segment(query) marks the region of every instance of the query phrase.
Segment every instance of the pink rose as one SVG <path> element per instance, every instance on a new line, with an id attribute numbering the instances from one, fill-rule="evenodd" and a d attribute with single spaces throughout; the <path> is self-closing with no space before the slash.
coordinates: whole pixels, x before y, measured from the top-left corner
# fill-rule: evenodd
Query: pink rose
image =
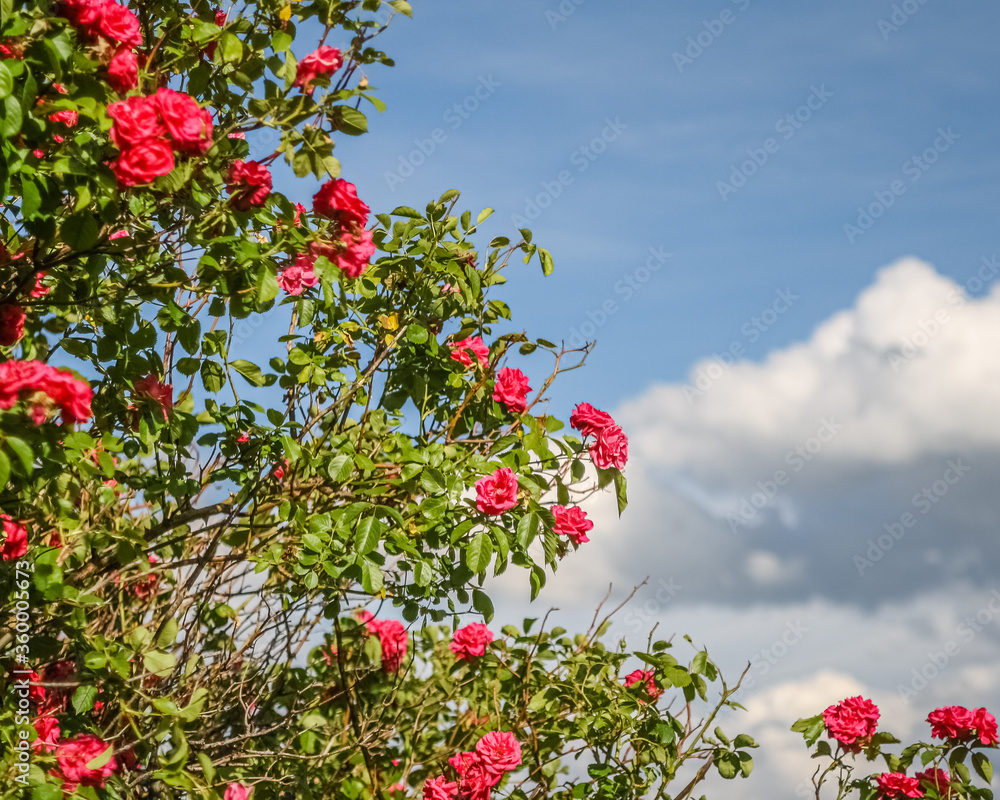
<path id="1" fill-rule="evenodd" d="M 169 142 L 162 139 L 144 140 L 124 150 L 116 161 L 111 164 L 112 169 L 122 186 L 133 186 L 153 183 L 157 177 L 169 174 L 175 167 L 173 151 Z"/>
<path id="2" fill-rule="evenodd" d="M 213 123 L 210 112 L 198 106 L 195 100 L 186 94 L 166 88 L 159 88 L 153 97 L 161 118 L 169 134 L 178 150 L 189 155 L 205 154 L 212 144 Z"/>
<path id="3" fill-rule="evenodd" d="M 567 508 L 561 505 L 556 505 L 551 508 L 555 518 L 553 529 L 554 533 L 570 537 L 577 545 L 590 541 L 586 533 L 594 527 L 594 523 L 588 519 L 582 508 L 575 506 Z"/>
<path id="4" fill-rule="evenodd" d="M 0 346 L 11 347 L 23 337 L 24 327 L 26 316 L 21 306 L 13 304 L 0 305 Z"/>
<path id="5" fill-rule="evenodd" d="M 315 87 L 311 85 L 313 80 L 320 75 L 330 75 L 340 69 L 343 63 L 341 51 L 336 48 L 328 46 L 321 46 L 298 62 L 295 80 L 292 85 L 301 87 L 302 91 L 311 95 Z"/>
<path id="6" fill-rule="evenodd" d="M 241 160 L 235 160 L 230 166 L 227 189 L 232 196 L 230 201 L 235 209 L 247 212 L 250 208 L 264 205 L 272 189 L 272 176 L 266 166 L 255 161 L 245 162 Z"/>
<path id="7" fill-rule="evenodd" d="M 647 696 L 655 703 L 663 693 L 664 690 L 658 687 L 655 682 L 655 674 L 654 670 L 636 670 L 625 677 L 623 684 L 625 688 L 629 688 L 637 684 L 642 684 L 642 688 Z"/>
<path id="8" fill-rule="evenodd" d="M 919 781 L 934 789 L 941 798 L 951 797 L 950 780 L 951 780 L 948 772 L 937 768 L 929 768 L 921 772 L 916 773 L 914 777 Z"/>
<path id="9" fill-rule="evenodd" d="M 917 779 L 908 777 L 902 773 L 884 773 L 876 776 L 876 784 L 881 796 L 885 798 L 898 798 L 902 797 L 921 798 L 924 794 Z"/>
<path id="10" fill-rule="evenodd" d="M 103 788 L 107 778 L 117 771 L 118 765 L 113 755 L 101 766 L 92 768 L 87 765 L 107 752 L 111 745 L 91 734 L 83 734 L 73 739 L 63 740 L 56 745 L 57 774 L 63 779 L 63 790 L 70 793 L 80 785 Z"/>
<path id="11" fill-rule="evenodd" d="M 997 745 L 997 724 L 995 718 L 983 708 L 972 711 L 960 706 L 937 708 L 928 715 L 927 720 L 931 725 L 933 738 L 966 740 L 975 738 L 985 745 Z"/>
<path id="12" fill-rule="evenodd" d="M 604 429 L 615 425 L 613 418 L 605 412 L 597 409 L 587 403 L 579 403 L 571 414 L 570 421 L 571 427 L 581 432 L 582 436 L 596 436 Z"/>
<path id="13" fill-rule="evenodd" d="M 345 231 L 341 239 L 346 248 L 334 256 L 334 263 L 347 277 L 356 278 L 363 273 L 376 249 L 372 239 L 371 231 L 361 228 L 355 228 L 354 231 Z"/>
<path id="14" fill-rule="evenodd" d="M 451 350 L 451 359 L 459 362 L 466 368 L 472 367 L 472 360 L 467 351 L 471 351 L 482 367 L 486 368 L 489 364 L 489 349 L 480 337 L 476 336 L 449 343 Z"/>
<path id="15" fill-rule="evenodd" d="M 521 746 L 512 733 L 495 731 L 484 735 L 475 746 L 475 750 L 487 772 L 498 777 L 517 768 L 521 763 Z"/>
<path id="16" fill-rule="evenodd" d="M 504 513 L 517 505 L 518 484 L 516 474 L 509 468 L 504 467 L 497 470 L 491 475 L 482 478 L 476 482 L 477 499 L 476 503 L 478 510 L 482 513 L 496 516 Z"/>
<path id="17" fill-rule="evenodd" d="M 488 646 L 494 639 L 493 633 L 483 623 L 472 623 L 455 631 L 449 647 L 455 655 L 457 660 L 473 660 L 484 654 Z"/>
<path id="18" fill-rule="evenodd" d="M 626 465 L 628 458 L 628 439 L 620 427 L 615 424 L 600 431 L 595 442 L 590 446 L 589 451 L 592 460 L 599 469 L 608 469 L 612 467 L 620 470 Z"/>
<path id="19" fill-rule="evenodd" d="M 277 280 L 279 287 L 290 295 L 300 295 L 307 288 L 317 285 L 320 279 L 315 275 L 313 267 L 315 260 L 312 256 L 305 254 L 299 254 L 294 262 L 284 267 L 278 275 Z"/>
<path id="20" fill-rule="evenodd" d="M 133 396 L 159 407 L 165 421 L 173 409 L 172 385 L 163 383 L 155 373 L 151 373 L 133 383 Z"/>
<path id="21" fill-rule="evenodd" d="M 471 800 L 490 800 L 490 788 L 499 782 L 501 775 L 490 772 L 478 754 L 474 752 L 463 752 L 450 757 L 449 762 L 459 776 L 458 791 L 462 797 Z"/>
<path id="22" fill-rule="evenodd" d="M 869 700 L 859 696 L 846 699 L 839 704 L 828 707 L 822 714 L 828 735 L 837 741 L 851 752 L 859 752 L 861 748 L 875 732 L 880 713 L 877 707 Z"/>
<path id="23" fill-rule="evenodd" d="M 247 800 L 250 796 L 253 790 L 251 787 L 248 787 L 241 783 L 229 783 L 226 788 L 223 800 Z"/>
<path id="24" fill-rule="evenodd" d="M 28 546 L 27 531 L 23 523 L 15 521 L 7 514 L 0 514 L 5 538 L 0 556 L 4 560 L 13 560 L 22 557 L 27 551 Z"/>
<path id="25" fill-rule="evenodd" d="M 68 423 L 83 422 L 93 416 L 91 408 L 92 390 L 89 383 L 75 378 L 71 373 L 37 361 L 9 361 L 0 364 L 0 409 L 10 409 L 20 398 L 21 392 L 31 396 L 32 405 L 29 411 L 35 424 L 41 424 L 46 420 L 49 409 L 37 395 L 41 393 L 47 396 L 49 401 L 61 411 L 64 421 Z"/>
<path id="26" fill-rule="evenodd" d="M 47 274 L 45 271 L 41 271 L 36 274 L 34 287 L 30 293 L 30 297 L 37 299 L 45 296 L 50 292 L 50 288 L 44 284 L 44 279 Z"/>
<path id="27" fill-rule="evenodd" d="M 138 86 L 138 63 L 135 53 L 126 47 L 120 47 L 113 56 L 108 66 L 108 82 L 114 90 L 120 94 L 124 94 Z"/>
<path id="28" fill-rule="evenodd" d="M 979 739 L 981 744 L 989 746 L 994 746 L 1000 743 L 998 739 L 998 727 L 995 717 L 984 708 L 979 708 L 974 710 L 973 715 L 973 720 L 974 736 Z"/>
<path id="29" fill-rule="evenodd" d="M 367 225 L 370 208 L 357 197 L 356 186 L 342 179 L 327 181 L 313 197 L 313 212 L 319 215 L 337 221 L 345 228 L 353 224 L 364 229 Z"/>
<path id="30" fill-rule="evenodd" d="M 301 226 L 301 215 L 307 212 L 307 209 L 300 203 L 296 202 L 294 208 L 294 213 L 293 224 L 296 228 Z"/>
<path id="31" fill-rule="evenodd" d="M 407 652 L 408 638 L 406 630 L 398 620 L 386 620 L 379 624 L 377 631 L 381 646 L 381 660 L 382 668 L 385 673 L 393 673 L 398 671 Z"/>
<path id="32" fill-rule="evenodd" d="M 504 368 L 498 372 L 492 396 L 496 402 L 504 403 L 510 412 L 518 414 L 524 413 L 527 407 L 527 393 L 531 391 L 528 378 L 518 369 Z"/>
<path id="33" fill-rule="evenodd" d="M 55 746 L 60 735 L 60 729 L 58 721 L 55 717 L 46 715 L 47 716 L 41 716 L 34 720 L 33 725 L 38 736 L 32 744 L 32 747 L 43 752 L 53 752 L 56 748 Z"/>
<path id="34" fill-rule="evenodd" d="M 452 782 L 448 782 L 442 777 L 428 779 L 424 784 L 423 793 L 423 800 L 453 800 L 457 793 L 458 787 L 456 783 Z"/>
<path id="35" fill-rule="evenodd" d="M 114 43 L 119 43 L 130 48 L 140 47 L 142 43 L 142 35 L 139 21 L 133 12 L 111 0 L 105 0 L 99 22 L 97 24 L 98 32 Z"/>
<path id="36" fill-rule="evenodd" d="M 166 131 L 160 120 L 155 101 L 150 97 L 133 96 L 120 101 L 109 104 L 107 111 L 112 120 L 111 139 L 118 148 L 122 150 L 146 140 L 162 138 Z"/>

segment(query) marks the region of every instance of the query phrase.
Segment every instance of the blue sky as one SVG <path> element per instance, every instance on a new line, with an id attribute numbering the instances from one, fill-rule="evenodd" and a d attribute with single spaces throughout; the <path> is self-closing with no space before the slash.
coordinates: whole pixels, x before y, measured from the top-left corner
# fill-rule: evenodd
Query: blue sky
<path id="1" fill-rule="evenodd" d="M 753 665 L 743 725 L 765 744 L 752 785 L 714 788 L 712 797 L 736 797 L 754 789 L 790 799 L 811 771 L 803 746 L 787 731 L 791 721 L 856 693 L 881 705 L 886 727 L 903 736 L 926 737 L 925 714 L 936 705 L 985 705 L 1000 713 L 1000 595 L 996 476 L 1000 467 L 1000 282 L 997 40 L 1000 6 L 971 0 L 636 2 L 525 0 L 422 3 L 414 2 L 414 20 L 397 19 L 380 42 L 398 65 L 369 75 L 389 110 L 370 116 L 370 135 L 337 142 L 344 175 L 376 211 L 423 204 L 456 187 L 466 208 L 495 207 L 487 234 L 511 234 L 532 203 L 543 206 L 528 227 L 556 259 L 556 274 L 543 280 L 537 265 L 512 269 L 502 295 L 514 309 L 516 326 L 557 342 L 581 331 L 599 341 L 586 369 L 567 374 L 550 392 L 557 415 L 583 399 L 614 412 L 631 437 L 630 508 L 619 521 L 607 497 L 587 509 L 597 524 L 588 545 L 567 560 L 540 600 L 563 608 L 566 627 L 586 624 L 609 581 L 619 593 L 650 577 L 617 630 L 640 644 L 654 622 L 707 644 L 728 673 Z M 498 585 L 500 614 L 526 612 L 524 576 L 507 575 Z M 539 379 L 549 365 L 537 354 L 514 364 Z M 304 202 L 313 193 L 302 182 L 278 181 L 278 188 Z M 933 660 L 951 641 L 958 651 L 939 669 Z M 712 357 L 730 349 L 739 356 L 723 364 Z M 312 49 L 301 31 L 295 52 Z"/>

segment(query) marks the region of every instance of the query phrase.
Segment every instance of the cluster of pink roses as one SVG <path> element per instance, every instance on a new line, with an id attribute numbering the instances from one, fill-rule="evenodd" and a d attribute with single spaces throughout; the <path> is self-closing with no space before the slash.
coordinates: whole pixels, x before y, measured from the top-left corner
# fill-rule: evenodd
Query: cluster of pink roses
<path id="1" fill-rule="evenodd" d="M 297 65 L 295 78 L 292 85 L 300 87 L 304 93 L 311 95 L 315 88 L 312 84 L 316 77 L 322 75 L 331 75 L 341 68 L 343 64 L 342 52 L 338 49 L 328 46 L 320 46 L 319 48 L 303 58 Z"/>
<path id="2" fill-rule="evenodd" d="M 525 412 L 527 408 L 527 395 L 531 390 L 528 377 L 519 370 L 505 367 L 498 372 L 494 386 L 492 397 L 496 402 L 503 403 L 511 413 L 520 414 Z"/>
<path id="3" fill-rule="evenodd" d="M 498 784 L 505 773 L 512 771 L 521 764 L 521 746 L 512 733 L 495 731 L 485 734 L 477 743 L 473 751 L 457 753 L 448 760 L 455 774 L 455 780 L 450 781 L 445 777 L 430 778 L 424 783 L 423 800 L 489 800 L 492 788 Z"/>
<path id="4" fill-rule="evenodd" d="M 82 38 L 89 43 L 98 45 L 98 53 L 107 58 L 106 53 L 112 53 L 107 61 L 108 82 L 120 95 L 134 88 L 138 82 L 138 61 L 134 50 L 142 45 L 142 34 L 139 21 L 133 12 L 126 7 L 111 0 L 63 0 L 59 6 L 60 13 L 74 25 Z M 105 41 L 109 46 L 100 46 Z"/>
<path id="5" fill-rule="evenodd" d="M 88 382 L 78 379 L 69 370 L 61 370 L 38 361 L 10 361 L 0 364 L 0 409 L 10 409 L 23 395 L 30 404 L 29 413 L 35 424 L 41 424 L 47 420 L 54 407 L 61 412 L 63 421 L 67 423 L 82 423 L 94 416 L 90 405 L 93 393 Z"/>
<path id="6" fill-rule="evenodd" d="M 387 673 L 393 673 L 398 671 L 407 652 L 408 638 L 405 627 L 397 620 L 378 621 L 369 611 L 361 611 L 358 615 L 359 620 L 364 624 L 368 632 L 378 638 L 381 646 L 381 660 L 382 670 Z"/>
<path id="7" fill-rule="evenodd" d="M 487 626 L 481 623 L 472 623 L 455 631 L 449 647 L 455 655 L 457 660 L 471 661 L 485 654 L 487 646 L 493 641 L 494 636 Z"/>
<path id="8" fill-rule="evenodd" d="M 111 745 L 93 734 L 82 734 L 73 738 L 58 741 L 53 745 L 58 766 L 54 773 L 63 780 L 63 789 L 66 794 L 71 794 L 80 786 L 103 788 L 107 779 L 120 769 L 120 765 L 113 753 L 103 765 L 91 767 L 90 764 L 106 753 Z"/>
<path id="9" fill-rule="evenodd" d="M 590 456 L 595 465 L 601 469 L 617 468 L 622 470 L 628 461 L 628 439 L 621 427 L 617 425 L 611 416 L 587 403 L 580 403 L 575 407 L 570 419 L 571 427 L 580 431 L 584 438 L 591 436 L 596 438 L 589 448 Z"/>
<path id="10" fill-rule="evenodd" d="M 876 705 L 870 700 L 857 696 L 828 707 L 822 715 L 828 735 L 839 743 L 847 752 L 857 753 L 870 742 L 875 732 L 880 713 Z M 957 706 L 934 709 L 927 717 L 934 738 L 947 739 L 961 745 L 977 740 L 982 745 L 994 747 L 1000 743 L 996 719 L 984 707 L 972 710 Z M 933 788 L 942 798 L 950 795 L 949 785 L 951 778 L 947 771 L 932 767 L 917 773 L 913 777 L 897 772 L 882 773 L 874 778 L 881 798 L 923 798 L 926 788 Z"/>
<path id="11" fill-rule="evenodd" d="M 314 270 L 315 260 L 320 257 L 326 257 L 348 277 L 357 278 L 363 273 L 376 249 L 371 232 L 366 229 L 370 208 L 358 198 L 355 185 L 341 179 L 325 182 L 313 199 L 313 212 L 336 223 L 340 229 L 337 242 L 325 243 L 312 242 L 309 253 L 300 254 L 282 269 L 277 278 L 279 286 L 289 295 L 299 295 L 307 288 L 314 286 L 319 282 Z M 297 204 L 295 222 L 298 226 L 303 208 Z"/>
<path id="12" fill-rule="evenodd" d="M 153 183 L 156 178 L 170 173 L 175 167 L 175 151 L 187 155 L 202 155 L 212 146 L 213 122 L 209 111 L 200 107 L 194 99 L 187 94 L 163 87 L 152 96 L 133 96 L 108 106 L 108 113 L 112 120 L 111 139 L 121 152 L 111 166 L 121 184 L 127 186 Z"/>

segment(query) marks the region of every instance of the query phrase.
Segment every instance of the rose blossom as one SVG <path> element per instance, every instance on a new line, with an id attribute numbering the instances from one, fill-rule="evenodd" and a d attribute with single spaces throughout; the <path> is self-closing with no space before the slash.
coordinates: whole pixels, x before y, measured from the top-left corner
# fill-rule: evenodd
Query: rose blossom
<path id="1" fill-rule="evenodd" d="M 398 620 L 385 620 L 378 625 L 377 633 L 381 646 L 381 660 L 383 672 L 392 673 L 398 671 L 407 652 L 408 638 L 406 630 Z"/>
<path id="2" fill-rule="evenodd" d="M 307 212 L 307 209 L 300 203 L 296 202 L 294 206 L 294 211 L 293 224 L 296 228 L 301 226 L 301 215 Z"/>
<path id="3" fill-rule="evenodd" d="M 56 749 L 55 745 L 60 735 L 60 729 L 57 718 L 45 714 L 45 716 L 41 716 L 34 720 L 33 725 L 38 735 L 32 744 L 33 749 L 40 750 L 43 752 L 52 752 Z"/>
<path id="4" fill-rule="evenodd" d="M 124 94 L 138 86 L 138 62 L 135 53 L 126 47 L 120 47 L 115 53 L 108 65 L 108 82 L 114 90 L 120 94 Z"/>
<path id="5" fill-rule="evenodd" d="M 498 777 L 504 773 L 516 769 L 521 763 L 521 745 L 511 732 L 494 731 L 484 735 L 475 746 L 475 750 L 487 772 Z"/>
<path id="6" fill-rule="evenodd" d="M 655 670 L 636 670 L 625 677 L 623 684 L 625 688 L 629 688 L 634 685 L 642 683 L 646 694 L 655 702 L 662 695 L 664 690 L 658 687 L 655 682 Z"/>
<path id="7" fill-rule="evenodd" d="M 527 407 L 527 393 L 531 391 L 528 378 L 519 369 L 505 368 L 498 372 L 493 391 L 492 398 L 497 402 L 502 402 L 510 412 L 518 414 L 524 413 Z"/>
<path id="8" fill-rule="evenodd" d="M 994 746 L 1000 743 L 1000 739 L 998 739 L 998 727 L 995 717 L 983 708 L 979 708 L 973 711 L 973 725 L 975 733 L 981 744 L 990 746 Z"/>
<path id="9" fill-rule="evenodd" d="M 921 782 L 926 782 L 930 787 L 935 789 L 941 797 L 948 797 L 951 795 L 950 786 L 950 776 L 948 772 L 937 768 L 929 768 L 921 772 L 916 773 L 914 777 Z"/>
<path id="10" fill-rule="evenodd" d="M 313 212 L 319 215 L 337 221 L 344 227 L 354 224 L 362 228 L 366 227 L 370 208 L 358 198 L 355 185 L 342 179 L 327 181 L 313 197 Z"/>
<path id="11" fill-rule="evenodd" d="M 461 752 L 449 758 L 449 763 L 459 776 L 458 790 L 462 797 L 471 800 L 489 800 L 491 787 L 498 783 L 502 774 L 495 774 L 489 771 L 477 752 Z"/>
<path id="12" fill-rule="evenodd" d="M 223 800 L 246 800 L 252 793 L 252 788 L 240 783 L 233 782 L 227 785 Z"/>
<path id="13" fill-rule="evenodd" d="M 174 168 L 175 164 L 173 152 L 170 143 L 162 139 L 153 139 L 143 141 L 124 150 L 116 161 L 111 164 L 111 168 L 122 185 L 131 186 L 153 183 L 157 177 L 169 174 Z"/>
<path id="14" fill-rule="evenodd" d="M 14 521 L 8 514 L 0 514 L 0 518 L 5 536 L 3 547 L 0 556 L 4 560 L 11 560 L 18 559 L 26 553 L 28 545 L 26 527 L 22 522 Z"/>
<path id="15" fill-rule="evenodd" d="M 912 798 L 922 798 L 924 794 L 917 779 L 908 777 L 902 773 L 884 773 L 876 776 L 876 785 L 882 797 L 889 798 L 907 797 Z"/>
<path id="16" fill-rule="evenodd" d="M 473 660 L 484 654 L 488 645 L 494 640 L 493 634 L 485 624 L 479 623 L 472 623 L 455 631 L 449 647 L 455 655 L 457 660 Z"/>
<path id="17" fill-rule="evenodd" d="M 371 232 L 362 228 L 358 228 L 353 231 L 346 231 L 340 239 L 346 248 L 334 256 L 333 260 L 337 267 L 348 277 L 357 278 L 363 273 L 376 249 L 372 239 Z"/>
<path id="18" fill-rule="evenodd" d="M 301 295 L 305 288 L 314 286 L 320 281 L 315 274 L 313 266 L 315 261 L 313 257 L 307 254 L 301 254 L 296 257 L 296 260 L 282 269 L 277 276 L 277 281 L 280 288 L 290 295 Z"/>
<path id="19" fill-rule="evenodd" d="M 615 425 L 613 418 L 605 412 L 595 408 L 588 403 L 579 403 L 574 409 L 570 418 L 571 427 L 580 431 L 582 436 L 596 436 L 603 430 Z"/>
<path id="20" fill-rule="evenodd" d="M 595 524 L 588 519 L 582 508 L 575 506 L 567 508 L 561 505 L 556 505 L 551 508 L 556 520 L 552 529 L 555 534 L 569 536 L 578 545 L 590 541 L 586 533 L 593 528 Z"/>
<path id="21" fill-rule="evenodd" d="M 612 467 L 620 470 L 626 465 L 628 458 L 628 438 L 618 425 L 613 425 L 600 431 L 595 442 L 590 446 L 589 451 L 592 460 L 599 469 L 608 469 Z"/>
<path id="22" fill-rule="evenodd" d="M 34 287 L 30 293 L 30 297 L 37 299 L 45 296 L 50 292 L 50 288 L 44 285 L 43 281 L 47 274 L 45 271 L 41 271 L 36 274 Z"/>
<path id="23" fill-rule="evenodd" d="M 515 473 L 509 468 L 504 467 L 497 470 L 492 474 L 481 478 L 475 485 L 477 496 L 476 504 L 479 512 L 495 516 L 502 514 L 517 505 L 518 482 Z"/>
<path id="24" fill-rule="evenodd" d="M 298 62 L 295 79 L 292 85 L 301 87 L 303 92 L 311 95 L 315 88 L 311 85 L 313 80 L 320 75 L 330 75 L 340 69 L 343 63 L 341 51 L 336 48 L 328 46 L 321 46 Z"/>
<path id="25" fill-rule="evenodd" d="M 152 97 L 132 96 L 123 100 L 109 104 L 107 110 L 112 120 L 111 139 L 119 149 L 124 150 L 145 140 L 162 138 L 166 131 L 160 119 L 155 101 Z"/>
<path id="26" fill-rule="evenodd" d="M 471 350 L 480 364 L 484 368 L 489 365 L 489 350 L 480 336 L 476 336 L 449 343 L 451 350 L 451 359 L 459 362 L 466 368 L 472 367 L 472 360 L 467 351 Z"/>
<path id="27" fill-rule="evenodd" d="M 89 769 L 88 764 L 106 752 L 112 746 L 92 734 L 83 734 L 73 739 L 63 740 L 56 745 L 56 757 L 58 765 L 58 775 L 63 778 L 65 792 L 72 792 L 80 785 L 103 788 L 107 778 L 119 768 L 114 755 L 102 766 Z"/>
<path id="28" fill-rule="evenodd" d="M 439 777 L 435 778 L 429 778 L 425 783 L 423 789 L 423 800 L 452 800 L 455 796 L 457 792 L 457 783 L 451 782 L 447 782 L 444 777 Z"/>
<path id="29" fill-rule="evenodd" d="M 66 686 L 55 686 L 49 688 L 43 701 L 39 704 L 38 713 L 42 715 L 61 713 L 67 709 L 74 688 Z M 57 684 L 69 682 L 75 677 L 76 671 L 75 664 L 71 661 L 59 661 L 45 666 L 40 681 L 46 684 Z"/>
<path id="30" fill-rule="evenodd" d="M 150 373 L 133 383 L 133 396 L 150 402 L 159 408 L 165 421 L 173 409 L 172 384 L 164 384 L 154 373 Z"/>
<path id="31" fill-rule="evenodd" d="M 212 145 L 213 124 L 210 112 L 206 109 L 201 108 L 193 98 L 186 94 L 163 87 L 157 90 L 153 98 L 161 118 L 169 134 L 178 150 L 190 155 L 204 154 Z"/>
<path id="32" fill-rule="evenodd" d="M 248 211 L 251 207 L 264 205 L 271 191 L 272 185 L 272 176 L 266 166 L 255 161 L 244 162 L 238 159 L 231 164 L 229 172 L 227 189 L 232 196 L 231 202 L 234 207 L 241 211 Z"/>
<path id="33" fill-rule="evenodd" d="M 880 713 L 873 702 L 860 696 L 845 699 L 839 704 L 830 706 L 822 713 L 828 735 L 852 752 L 859 752 L 861 748 L 875 732 Z"/>
<path id="34" fill-rule="evenodd" d="M 97 27 L 99 33 L 114 43 L 119 43 L 130 48 L 140 47 L 142 43 L 142 37 L 140 24 L 134 13 L 127 8 L 111 0 L 105 0 Z"/>
<path id="35" fill-rule="evenodd" d="M 0 346 L 11 347 L 22 338 L 26 316 L 21 306 L 13 304 L 0 305 Z"/>

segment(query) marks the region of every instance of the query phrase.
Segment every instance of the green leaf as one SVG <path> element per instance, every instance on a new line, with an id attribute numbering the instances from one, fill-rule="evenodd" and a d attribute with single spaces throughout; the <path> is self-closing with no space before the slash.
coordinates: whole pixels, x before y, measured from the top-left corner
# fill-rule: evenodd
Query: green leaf
<path id="1" fill-rule="evenodd" d="M 240 61 L 243 56 L 243 43 L 236 35 L 229 31 L 225 31 L 219 40 L 218 49 L 223 63 L 231 63 Z"/>
<path id="2" fill-rule="evenodd" d="M 171 654 L 161 651 L 154 650 L 146 654 L 143 659 L 144 666 L 147 671 L 158 677 L 168 677 L 176 665 L 176 658 Z"/>
<path id="3" fill-rule="evenodd" d="M 410 3 L 405 0 L 389 0 L 388 4 L 400 13 L 408 17 L 412 18 L 412 9 Z"/>
<path id="4" fill-rule="evenodd" d="M 491 622 L 494 617 L 494 607 L 492 602 L 486 593 L 478 589 L 473 589 L 472 595 L 473 603 L 473 607 L 482 614 L 486 623 Z"/>
<path id="5" fill-rule="evenodd" d="M 361 559 L 359 563 L 361 571 L 361 583 L 363 590 L 369 594 L 376 594 L 383 589 L 384 583 L 382 572 L 379 566 L 367 559 Z"/>
<path id="6" fill-rule="evenodd" d="M 469 569 L 478 574 L 485 573 L 491 561 L 494 551 L 493 543 L 489 536 L 484 532 L 480 532 L 473 539 L 465 551 L 466 557 L 466 563 Z"/>
<path id="7" fill-rule="evenodd" d="M 396 216 L 417 219 L 423 219 L 422 215 L 413 208 L 404 206 L 399 206 L 391 212 L 391 216 Z"/>
<path id="8" fill-rule="evenodd" d="M 5 488 L 10 477 L 11 465 L 8 456 L 0 449 L 0 489 Z"/>
<path id="9" fill-rule="evenodd" d="M 86 765 L 86 769 L 92 770 L 96 770 L 108 764 L 114 752 L 114 745 L 109 745 L 102 753 L 89 761 Z"/>
<path id="10" fill-rule="evenodd" d="M 993 769 L 989 759 L 981 752 L 974 752 L 972 758 L 972 763 L 977 773 L 988 783 L 992 782 Z"/>
<path id="11" fill-rule="evenodd" d="M 530 512 L 522 517 L 518 523 L 516 533 L 516 539 L 518 544 L 522 549 L 526 549 L 536 537 L 538 530 L 540 518 L 535 512 Z"/>
<path id="12" fill-rule="evenodd" d="M 202 363 L 200 372 L 203 384 L 206 390 L 213 393 L 219 391 L 226 383 L 225 371 L 222 365 L 217 362 L 209 360 L 206 360 Z"/>
<path id="13" fill-rule="evenodd" d="M 336 117 L 335 121 L 338 130 L 348 135 L 360 135 L 368 131 L 368 122 L 366 116 L 358 110 L 348 106 L 338 106 L 336 109 Z"/>
<path id="14" fill-rule="evenodd" d="M 260 367 L 250 361 L 242 360 L 229 361 L 229 366 L 245 378 L 250 383 L 255 386 L 264 386 L 265 380 Z"/>
<path id="15" fill-rule="evenodd" d="M 0 135 L 6 138 L 13 138 L 20 132 L 23 119 L 23 112 L 20 104 L 16 97 L 12 96 L 8 96 L 3 101 L 2 112 L 2 117 L 0 117 Z"/>
<path id="16" fill-rule="evenodd" d="M 11 95 L 14 83 L 12 74 L 7 66 L 2 62 L 0 62 L 0 98 L 5 98 Z"/>
<path id="17" fill-rule="evenodd" d="M 822 714 L 809 718 L 802 718 L 796 721 L 791 727 L 791 731 L 795 732 L 799 732 L 803 734 L 807 746 L 811 747 L 823 732 L 825 728 L 825 726 Z"/>
<path id="18" fill-rule="evenodd" d="M 73 249 L 79 251 L 86 251 L 91 249 L 98 241 L 100 230 L 100 224 L 93 214 L 86 211 L 81 211 L 70 216 L 64 221 L 61 227 L 61 234 L 65 242 Z"/>
<path id="19" fill-rule="evenodd" d="M 72 699 L 72 705 L 77 714 L 84 714 L 90 711 L 93 706 L 98 693 L 97 686 L 79 686 L 74 692 Z"/>
<path id="20" fill-rule="evenodd" d="M 266 303 L 272 300 L 278 295 L 279 289 L 275 270 L 268 266 L 261 269 L 257 277 L 256 289 L 258 302 L 262 303 Z"/>
<path id="21" fill-rule="evenodd" d="M 165 648 L 173 644 L 178 632 L 178 624 L 175 619 L 171 618 L 165 622 L 162 630 L 156 640 L 156 646 L 160 648 Z"/>
<path id="22" fill-rule="evenodd" d="M 379 543 L 381 534 L 384 528 L 383 524 L 374 517 L 365 517 L 359 522 L 354 539 L 354 548 L 357 553 L 364 555 L 375 549 Z"/>
<path id="23" fill-rule="evenodd" d="M 554 269 L 554 262 L 550 252 L 543 248 L 539 248 L 538 253 L 543 273 L 543 275 L 547 276 L 551 275 Z"/>

